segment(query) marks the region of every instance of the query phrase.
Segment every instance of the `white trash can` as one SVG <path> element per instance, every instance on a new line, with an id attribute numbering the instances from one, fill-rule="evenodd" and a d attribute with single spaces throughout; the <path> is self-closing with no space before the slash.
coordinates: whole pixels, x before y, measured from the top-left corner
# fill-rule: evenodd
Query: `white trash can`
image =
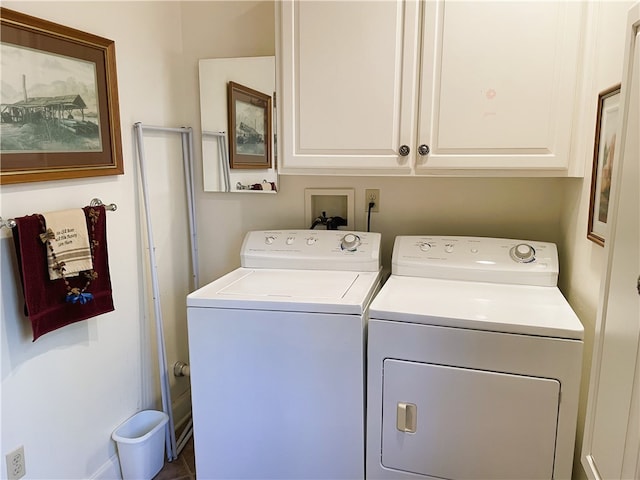
<path id="1" fill-rule="evenodd" d="M 136 414 L 124 422 L 113 432 L 112 437 L 117 444 L 118 456 L 123 480 L 150 480 L 162 469 L 164 462 L 165 432 L 164 427 L 168 420 L 168 415 L 162 411 L 150 410 L 144 410 Z"/>

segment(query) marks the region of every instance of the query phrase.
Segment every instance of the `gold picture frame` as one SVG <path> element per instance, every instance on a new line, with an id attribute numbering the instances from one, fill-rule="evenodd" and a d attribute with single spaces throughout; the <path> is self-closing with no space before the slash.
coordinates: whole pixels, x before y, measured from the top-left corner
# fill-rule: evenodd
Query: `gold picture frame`
<path id="1" fill-rule="evenodd" d="M 616 143 L 616 133 L 619 121 L 619 108 L 621 83 L 599 92 L 594 146 L 590 198 L 587 238 L 603 247 L 608 233 L 607 224 L 612 173 L 615 166 L 613 162 Z"/>
<path id="2" fill-rule="evenodd" d="M 229 164 L 231 168 L 244 169 L 269 169 L 272 165 L 272 100 L 270 96 L 234 82 L 228 82 L 228 95 Z"/>
<path id="3" fill-rule="evenodd" d="M 0 145 L 0 184 L 7 184 L 123 174 L 123 167 L 114 41 L 88 33 L 0 7 L 1 30 L 3 101 L 0 107 L 2 134 Z"/>

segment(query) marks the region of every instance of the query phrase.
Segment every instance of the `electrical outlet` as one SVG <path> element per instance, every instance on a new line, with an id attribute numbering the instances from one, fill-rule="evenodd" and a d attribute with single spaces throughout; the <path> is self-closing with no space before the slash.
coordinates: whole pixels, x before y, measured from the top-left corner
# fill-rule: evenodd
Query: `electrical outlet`
<path id="1" fill-rule="evenodd" d="M 25 476 L 26 472 L 24 449 L 25 447 L 21 446 L 16 449 L 10 453 L 6 454 L 7 476 L 7 480 L 17 480 Z"/>
<path id="2" fill-rule="evenodd" d="M 371 212 L 379 212 L 380 198 L 380 189 L 365 189 L 365 211 L 368 212 L 369 210 L 369 203 L 373 202 L 375 204 L 371 210 Z"/>

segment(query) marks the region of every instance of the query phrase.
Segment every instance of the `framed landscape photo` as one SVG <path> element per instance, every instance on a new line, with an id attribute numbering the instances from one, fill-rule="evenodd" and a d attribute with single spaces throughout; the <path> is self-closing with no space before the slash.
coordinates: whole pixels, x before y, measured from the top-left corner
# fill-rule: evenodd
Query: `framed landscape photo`
<path id="1" fill-rule="evenodd" d="M 604 247 L 607 234 L 607 225 L 612 174 L 614 167 L 614 158 L 616 143 L 616 133 L 619 121 L 620 83 L 599 93 L 598 102 L 591 184 L 589 218 L 587 237 L 594 242 Z"/>
<path id="2" fill-rule="evenodd" d="M 0 183 L 4 184 L 122 174 L 123 170 L 114 41 L 0 7 L 1 32 L 0 39 L 2 94 L 0 109 Z"/>
<path id="3" fill-rule="evenodd" d="M 228 103 L 229 153 L 230 168 L 247 169 L 267 169 L 272 167 L 272 147 L 271 143 L 272 133 L 272 97 L 234 82 L 228 82 L 228 91 L 227 95 Z"/>

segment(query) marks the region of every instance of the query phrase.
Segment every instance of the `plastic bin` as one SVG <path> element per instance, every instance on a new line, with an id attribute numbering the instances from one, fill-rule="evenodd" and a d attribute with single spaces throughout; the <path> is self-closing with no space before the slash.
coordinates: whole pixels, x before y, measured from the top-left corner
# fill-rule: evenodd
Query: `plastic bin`
<path id="1" fill-rule="evenodd" d="M 123 480 L 150 480 L 162 469 L 164 462 L 165 432 L 164 427 L 168 420 L 168 415 L 161 411 L 145 410 L 139 412 L 124 422 L 113 432 L 112 437 L 117 444 L 117 448 Z"/>

